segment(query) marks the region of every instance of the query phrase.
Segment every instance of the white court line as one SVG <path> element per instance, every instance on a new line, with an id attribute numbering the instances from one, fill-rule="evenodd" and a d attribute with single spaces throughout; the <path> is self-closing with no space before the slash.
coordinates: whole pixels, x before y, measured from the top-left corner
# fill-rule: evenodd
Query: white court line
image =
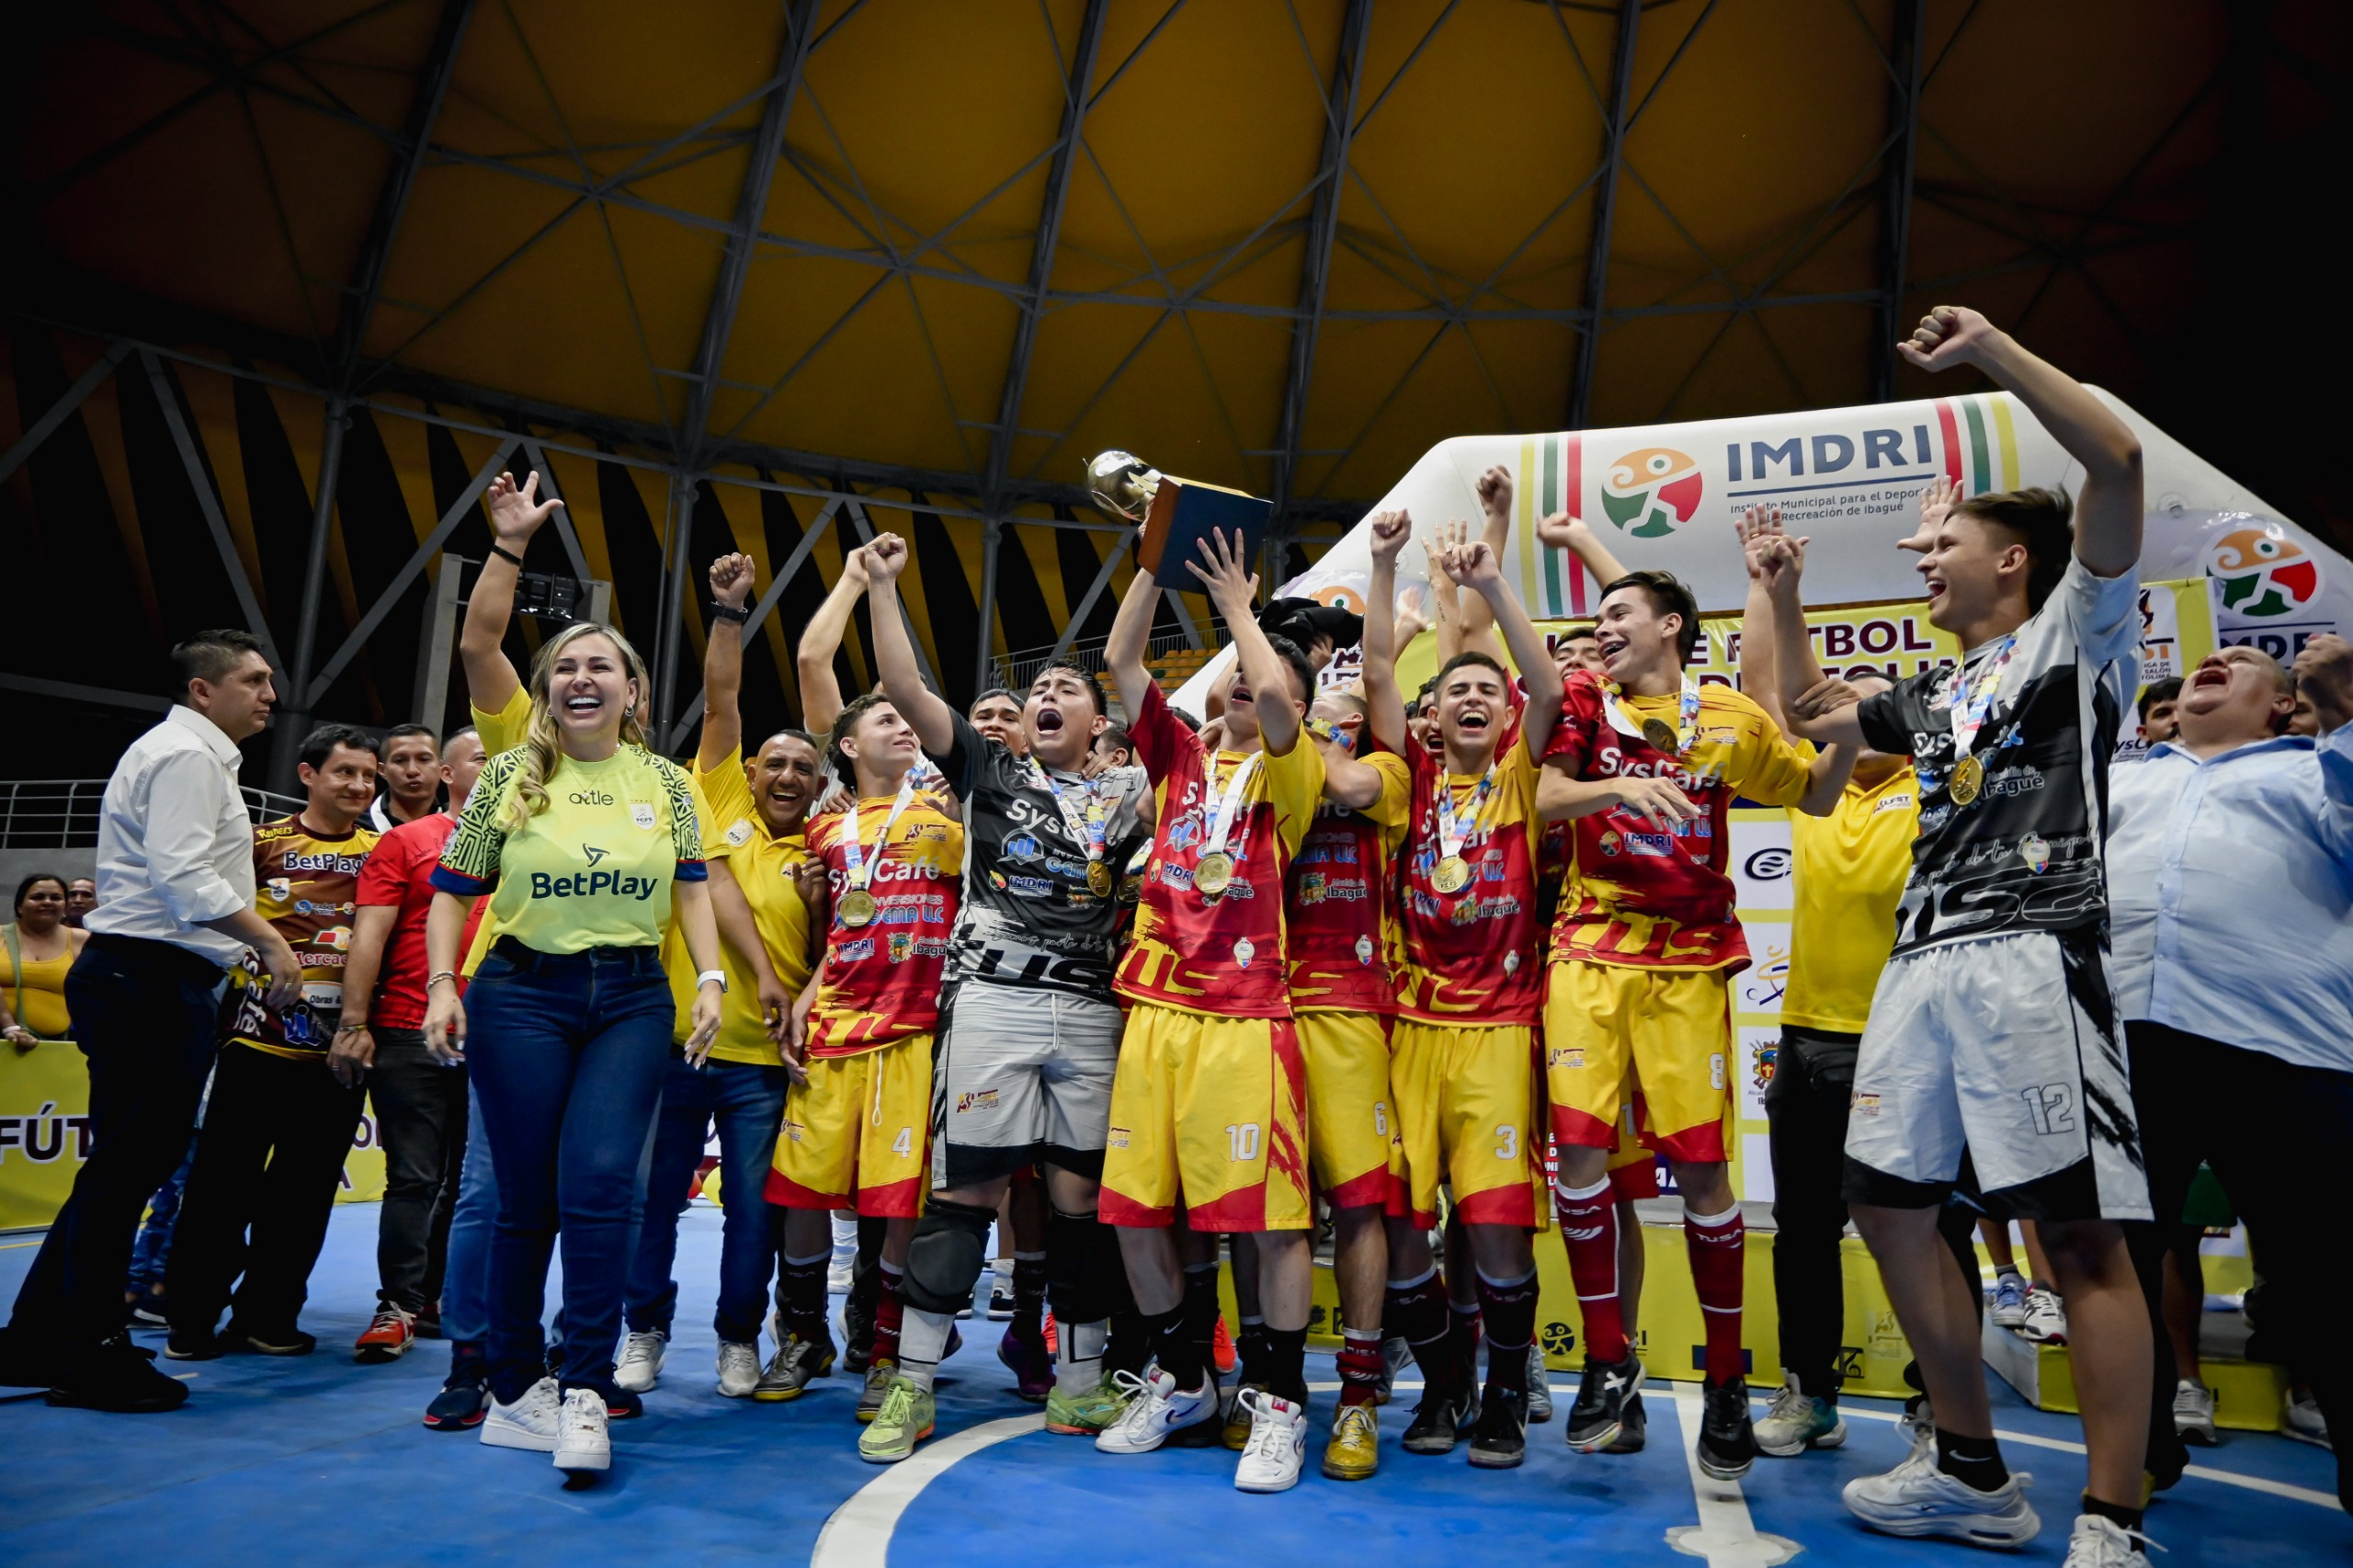
<path id="1" fill-rule="evenodd" d="M 1041 1418 L 1034 1413 L 980 1424 L 920 1449 L 914 1456 L 890 1467 L 854 1494 L 831 1515 L 822 1529 L 810 1560 L 812 1568 L 871 1568 L 885 1562 L 891 1539 L 904 1512 L 934 1479 L 971 1454 L 1007 1439 L 1043 1430 Z"/>
<path id="2" fill-rule="evenodd" d="M 1666 1531 L 1666 1541 L 1678 1552 L 1705 1559 L 1710 1568 L 1771 1568 L 1790 1559 L 1801 1550 L 1795 1541 L 1756 1531 L 1739 1483 L 1711 1479 L 1700 1468 L 1695 1453 L 1704 1415 L 1703 1395 L 1699 1384 L 1675 1383 L 1670 1385 L 1700 1523 L 1696 1526 L 1677 1527 Z"/>
<path id="3" fill-rule="evenodd" d="M 2320 1491 L 2256 1476 L 2253 1476 L 2192 1464 L 2186 1468 L 2184 1475 L 2200 1480 L 2214 1482 L 2343 1512 L 2342 1503 L 2336 1496 Z M 2086 1446 L 2079 1442 L 1997 1428 L 1994 1435 L 1999 1441 L 2077 1454 L 2086 1454 Z M 1841 1415 L 1849 1419 L 1870 1419 L 1893 1423 L 1901 1418 L 1897 1413 L 1842 1408 Z"/>

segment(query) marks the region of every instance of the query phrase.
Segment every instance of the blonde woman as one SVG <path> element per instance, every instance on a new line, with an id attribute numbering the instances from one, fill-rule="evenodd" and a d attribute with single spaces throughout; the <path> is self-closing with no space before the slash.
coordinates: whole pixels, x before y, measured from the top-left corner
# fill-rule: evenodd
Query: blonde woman
<path id="1" fill-rule="evenodd" d="M 687 1057 L 700 1062 L 719 1027 L 725 983 L 696 817 L 685 770 L 648 751 L 634 714 L 647 684 L 639 655 L 616 631 L 583 622 L 548 642 L 533 665 L 526 740 L 485 767 L 433 879 L 437 892 L 427 922 L 427 1044 L 449 1060 L 467 1060 L 489 1138 L 499 1210 L 490 1261 L 488 1362 L 493 1405 L 481 1428 L 484 1444 L 550 1452 L 566 1472 L 609 1468 L 607 1412 L 636 1204 L 638 1165 L 659 1107 L 676 1012 L 659 953 L 674 900 L 697 976 Z M 565 1332 L 561 1379 L 544 1377 L 540 1321 L 548 1262 L 562 1231 Z M 501 933 L 460 1001 L 456 978 L 461 935 L 474 899 L 486 894 Z"/>

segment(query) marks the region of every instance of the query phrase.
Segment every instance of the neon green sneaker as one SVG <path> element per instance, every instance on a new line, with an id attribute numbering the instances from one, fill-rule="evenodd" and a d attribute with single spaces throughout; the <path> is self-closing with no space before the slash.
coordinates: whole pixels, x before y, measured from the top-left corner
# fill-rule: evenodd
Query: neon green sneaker
<path id="1" fill-rule="evenodd" d="M 860 1459 L 876 1463 L 893 1463 L 910 1457 L 918 1442 L 933 1435 L 935 1424 L 935 1402 L 932 1391 L 920 1389 L 905 1376 L 892 1377 L 881 1406 L 860 1437 L 858 1447 Z"/>
<path id="2" fill-rule="evenodd" d="M 1117 1423 L 1131 1401 L 1131 1395 L 1107 1375 L 1093 1386 L 1075 1394 L 1066 1394 L 1058 1387 L 1049 1394 L 1044 1423 L 1049 1433 L 1091 1437 Z"/>

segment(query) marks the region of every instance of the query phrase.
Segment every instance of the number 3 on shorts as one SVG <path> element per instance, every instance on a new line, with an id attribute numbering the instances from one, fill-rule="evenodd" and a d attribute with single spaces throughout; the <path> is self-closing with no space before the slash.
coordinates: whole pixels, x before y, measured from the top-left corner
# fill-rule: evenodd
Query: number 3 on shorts
<path id="1" fill-rule="evenodd" d="M 1229 1159 L 1236 1163 L 1254 1163 L 1258 1155 L 1261 1134 L 1260 1123 L 1229 1124 L 1224 1130 L 1229 1141 Z"/>
<path id="2" fill-rule="evenodd" d="M 1495 1130 L 1498 1142 L 1495 1153 L 1498 1160 L 1510 1161 L 1518 1158 L 1519 1150 L 1519 1129 L 1514 1124 L 1498 1124 Z"/>
<path id="3" fill-rule="evenodd" d="M 891 1146 L 891 1151 L 895 1156 L 907 1157 L 912 1153 L 912 1127 L 902 1127 Z"/>

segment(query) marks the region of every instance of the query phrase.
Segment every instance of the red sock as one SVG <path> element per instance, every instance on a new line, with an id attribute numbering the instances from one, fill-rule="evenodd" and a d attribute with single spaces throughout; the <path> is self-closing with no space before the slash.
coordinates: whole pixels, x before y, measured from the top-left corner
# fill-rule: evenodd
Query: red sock
<path id="1" fill-rule="evenodd" d="M 876 1361 L 888 1360 L 895 1362 L 899 1359 L 901 1333 L 904 1306 L 902 1291 L 903 1271 L 883 1262 L 880 1267 L 880 1293 L 876 1307 L 873 1327 L 871 1358 Z"/>
<path id="2" fill-rule="evenodd" d="M 1741 1344 L 1744 1284 L 1745 1223 L 1737 1202 L 1721 1216 L 1702 1217 L 1685 1210 L 1688 1256 L 1706 1328 L 1705 1372 L 1710 1382 L 1719 1383 L 1745 1375 L 1745 1362 Z"/>
<path id="3" fill-rule="evenodd" d="M 1351 1326 L 1344 1330 L 1343 1346 L 1336 1358 L 1341 1381 L 1340 1402 L 1342 1406 L 1374 1403 L 1378 1398 L 1383 1369 L 1381 1332 L 1377 1329 L 1366 1331 Z"/>
<path id="4" fill-rule="evenodd" d="M 1586 1356 L 1591 1362 L 1614 1363 L 1623 1361 L 1628 1350 L 1619 1289 L 1619 1227 L 1612 1187 L 1606 1177 L 1587 1188 L 1559 1187 L 1555 1199 L 1566 1254 L 1584 1323 Z"/>

